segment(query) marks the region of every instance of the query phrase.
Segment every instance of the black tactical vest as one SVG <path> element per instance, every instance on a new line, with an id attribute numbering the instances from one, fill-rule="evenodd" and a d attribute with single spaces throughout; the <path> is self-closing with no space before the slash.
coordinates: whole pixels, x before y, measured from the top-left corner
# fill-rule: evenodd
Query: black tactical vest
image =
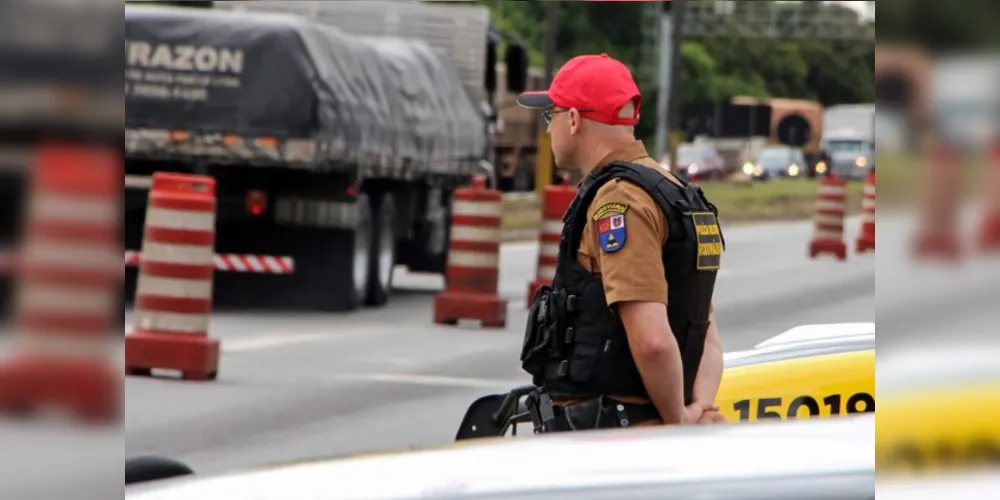
<path id="1" fill-rule="evenodd" d="M 622 178 L 641 186 L 652 198 L 665 214 L 669 226 L 669 238 L 661 252 L 668 286 L 668 320 L 680 348 L 683 364 L 685 399 L 688 405 L 703 352 L 716 276 L 724 246 L 715 206 L 708 202 L 700 188 L 692 183 L 680 188 L 655 169 L 636 164 L 616 162 L 590 175 L 585 181 L 564 217 L 565 224 L 560 243 L 559 260 L 552 287 L 542 287 L 537 294 L 530 310 L 521 358 L 523 369 L 533 376 L 533 382 L 553 395 L 580 397 L 611 395 L 649 397 L 632 356 L 623 324 L 620 319 L 607 305 L 602 282 L 578 263 L 577 254 L 587 217 L 587 209 L 601 186 L 612 179 Z"/>

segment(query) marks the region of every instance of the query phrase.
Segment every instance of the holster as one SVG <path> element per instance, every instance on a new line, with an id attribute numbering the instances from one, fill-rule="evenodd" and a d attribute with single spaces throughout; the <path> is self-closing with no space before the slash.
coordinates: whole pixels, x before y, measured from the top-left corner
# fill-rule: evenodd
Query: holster
<path id="1" fill-rule="evenodd" d="M 533 302 L 529 310 L 522 349 L 520 357 L 523 369 L 534 377 L 533 382 L 537 385 L 543 385 L 546 363 L 553 359 L 558 359 L 562 357 L 565 343 L 564 335 L 567 303 L 573 301 L 567 298 L 566 290 L 554 290 L 548 286 L 542 286 L 537 291 Z"/>
<path id="2" fill-rule="evenodd" d="M 639 422 L 660 418 L 653 404 L 640 405 L 620 402 L 604 396 L 593 397 L 570 405 L 561 405 L 553 402 L 550 395 L 540 390 L 529 395 L 526 400 L 526 406 L 530 414 L 536 434 L 558 432 L 619 428 L 627 428 Z"/>

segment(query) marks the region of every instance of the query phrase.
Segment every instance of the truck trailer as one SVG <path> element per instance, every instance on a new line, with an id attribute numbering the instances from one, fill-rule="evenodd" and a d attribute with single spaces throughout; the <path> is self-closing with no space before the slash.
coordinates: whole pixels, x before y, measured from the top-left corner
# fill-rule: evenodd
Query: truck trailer
<path id="1" fill-rule="evenodd" d="M 219 306 L 268 307 L 339 311 L 386 304 L 391 293 L 393 269 L 399 264 L 415 272 L 443 273 L 446 268 L 452 192 L 476 175 L 490 173 L 494 112 L 488 71 L 477 81 L 457 72 L 453 59 L 422 39 L 352 33 L 307 12 L 283 13 L 240 8 L 237 1 L 225 8 L 205 9 L 138 4 L 125 6 L 126 63 L 125 192 L 126 298 L 134 293 L 149 185 L 154 172 L 175 172 L 211 176 L 216 180 L 218 193 L 214 300 Z M 413 10 L 433 6 L 375 2 L 329 2 L 354 5 L 337 20 L 346 26 L 400 19 L 417 27 L 435 18 Z M 473 35 L 466 31 L 469 61 L 481 56 L 480 68 L 492 67 L 489 22 Z M 507 61 L 519 67 L 523 49 L 515 46 Z M 507 75 L 515 87 L 525 76 Z"/>

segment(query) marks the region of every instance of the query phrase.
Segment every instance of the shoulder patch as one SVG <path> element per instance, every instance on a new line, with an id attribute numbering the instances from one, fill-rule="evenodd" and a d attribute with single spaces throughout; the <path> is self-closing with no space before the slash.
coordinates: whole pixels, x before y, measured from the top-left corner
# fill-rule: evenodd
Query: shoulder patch
<path id="1" fill-rule="evenodd" d="M 625 220 L 625 213 L 628 209 L 628 205 L 620 202 L 613 202 L 602 205 L 595 212 L 594 219 L 597 223 L 599 232 L 599 246 L 604 252 L 611 253 L 618 251 L 624 246 L 627 236 Z"/>

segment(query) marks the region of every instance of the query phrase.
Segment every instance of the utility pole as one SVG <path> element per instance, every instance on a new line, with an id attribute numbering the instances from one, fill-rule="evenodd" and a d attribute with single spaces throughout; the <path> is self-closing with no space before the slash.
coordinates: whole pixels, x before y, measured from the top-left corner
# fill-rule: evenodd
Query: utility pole
<path id="1" fill-rule="evenodd" d="M 544 35 L 544 57 L 546 86 L 550 85 L 554 76 L 555 68 L 556 44 L 558 34 L 559 20 L 560 2 L 556 0 L 551 0 L 546 3 L 546 27 Z"/>
<path id="2" fill-rule="evenodd" d="M 672 163 L 675 155 L 675 144 L 670 139 L 671 130 L 675 130 L 680 126 L 679 113 L 681 94 L 681 45 L 683 41 L 683 21 L 685 5 L 685 0 L 664 1 L 659 16 L 659 64 L 656 139 L 656 159 L 660 160 L 669 151 Z"/>
<path id="3" fill-rule="evenodd" d="M 669 139 L 668 146 L 672 164 L 676 163 L 678 142 L 675 137 L 671 135 L 673 131 L 679 130 L 681 126 L 681 108 L 683 83 L 682 78 L 682 46 L 684 37 L 686 0 L 673 0 L 667 4 L 672 4 L 671 20 L 672 24 L 670 48 L 670 71 L 669 104 L 667 120 L 668 129 L 667 134 Z"/>
<path id="4" fill-rule="evenodd" d="M 546 130 L 547 127 L 543 120 L 539 120 L 538 139 L 537 143 L 535 177 L 535 191 L 539 197 L 544 196 L 544 188 L 553 182 L 554 168 L 550 140 Z M 559 23 L 560 1 L 551 0 L 546 3 L 546 26 L 544 32 L 544 57 L 546 89 L 550 86 L 555 72 L 556 44 L 558 33 Z"/>
<path id="5" fill-rule="evenodd" d="M 667 138 L 669 131 L 668 118 L 669 114 L 672 73 L 672 52 L 671 48 L 673 37 L 673 22 L 671 8 L 671 2 L 664 2 L 659 12 L 658 45 L 659 53 L 656 119 L 656 142 L 655 159 L 661 161 L 668 148 Z"/>

